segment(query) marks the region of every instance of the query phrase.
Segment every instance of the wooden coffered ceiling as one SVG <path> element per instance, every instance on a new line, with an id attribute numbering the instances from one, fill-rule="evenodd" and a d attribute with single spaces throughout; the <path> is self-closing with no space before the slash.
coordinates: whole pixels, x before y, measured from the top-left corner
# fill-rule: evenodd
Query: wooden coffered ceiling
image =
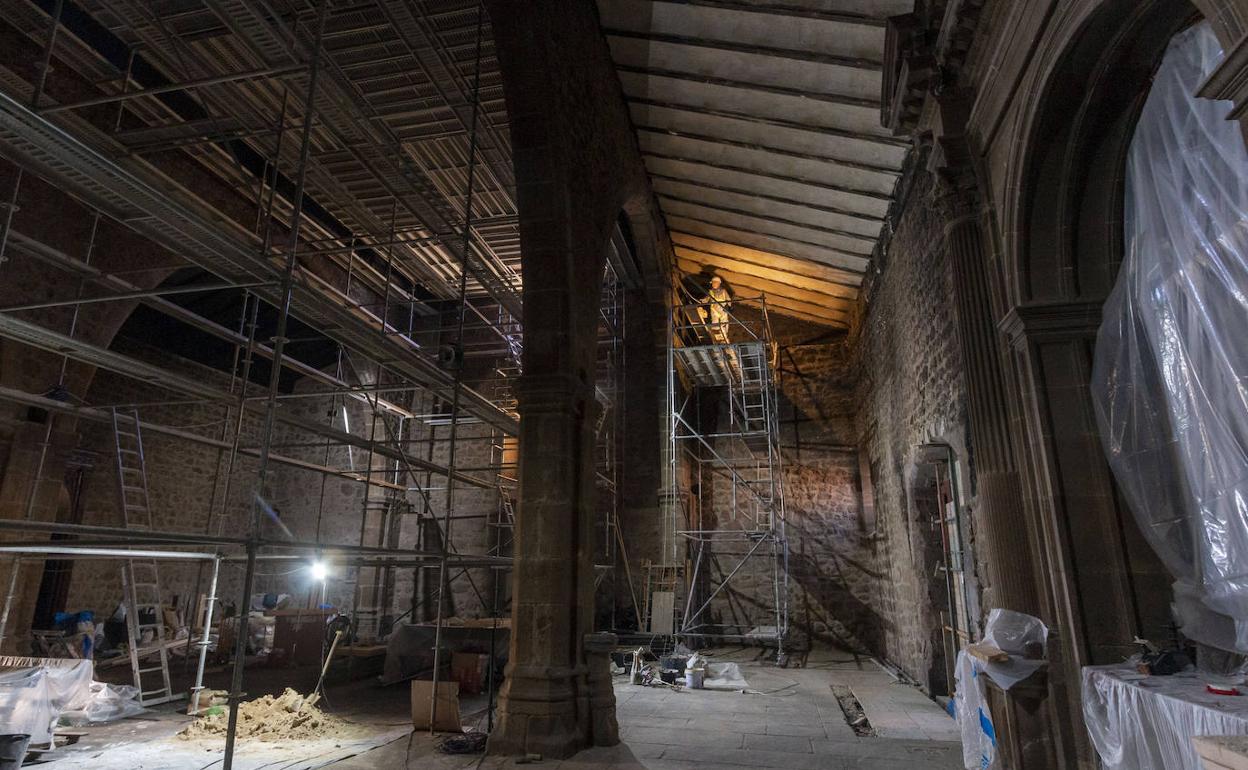
<path id="1" fill-rule="evenodd" d="M 879 124 L 886 18 L 911 12 L 914 0 L 597 0 L 602 24 L 630 110 L 643 156 L 675 247 L 678 268 L 687 274 L 717 272 L 741 298 L 765 292 L 769 308 L 832 326 L 848 326 L 872 252 L 879 237 L 909 145 Z"/>

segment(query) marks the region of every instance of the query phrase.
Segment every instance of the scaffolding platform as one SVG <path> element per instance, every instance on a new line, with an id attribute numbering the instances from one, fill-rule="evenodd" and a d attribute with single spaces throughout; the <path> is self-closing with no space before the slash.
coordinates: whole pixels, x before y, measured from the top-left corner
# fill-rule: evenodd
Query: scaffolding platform
<path id="1" fill-rule="evenodd" d="M 785 534 L 782 459 L 780 454 L 774 352 L 764 296 L 745 299 L 759 309 L 756 315 L 728 310 L 713 321 L 702 304 L 683 305 L 673 309 L 669 329 L 667 395 L 667 437 L 664 486 L 661 495 L 665 560 L 654 569 L 677 576 L 672 637 L 689 641 L 752 641 L 776 646 L 782 655 L 788 624 L 787 541 Z M 748 604 L 760 608 L 755 617 L 733 617 L 731 624 L 712 617 L 717 597 L 733 608 L 731 585 L 743 575 L 765 571 L 772 588 L 765 597 L 752 596 Z M 647 586 L 647 605 L 652 591 L 671 590 L 665 586 Z"/>

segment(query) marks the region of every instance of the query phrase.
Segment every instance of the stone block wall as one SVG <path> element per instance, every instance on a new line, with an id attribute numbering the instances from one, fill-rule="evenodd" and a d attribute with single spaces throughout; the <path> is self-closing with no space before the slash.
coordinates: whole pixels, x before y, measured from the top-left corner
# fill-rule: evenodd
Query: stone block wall
<path id="1" fill-rule="evenodd" d="M 925 681 L 938 654 L 934 639 L 940 624 L 929 600 L 933 570 L 931 541 L 940 535 L 917 517 L 908 483 L 915 476 L 916 448 L 926 443 L 947 443 L 955 447 L 965 446 L 965 391 L 955 327 L 952 289 L 941 245 L 944 226 L 930 202 L 931 179 L 920 170 L 887 251 L 865 288 L 866 309 L 851 353 L 857 373 L 857 428 L 872 478 L 876 524 L 874 535 L 869 538 L 876 576 L 865 598 L 880 618 L 879 634 L 872 649 L 917 680 Z"/>
<path id="2" fill-rule="evenodd" d="M 949 444 L 965 467 L 965 390 L 954 323 L 952 292 L 942 248 L 942 222 L 929 203 L 931 180 L 920 171 L 880 268 L 868 281 L 861 323 L 852 335 L 771 313 L 773 338 L 777 341 L 786 528 L 790 549 L 788 569 L 790 632 L 795 645 L 823 642 L 886 659 L 925 685 L 941 666 L 940 618 L 932 597 L 945 589 L 932 581 L 943 558 L 940 533 L 915 503 L 922 497 L 919 449 L 923 444 Z M 737 575 L 709 610 L 714 623 L 754 615 L 761 625 L 771 604 L 770 560 L 761 559 Z M 730 485 L 723 477 L 703 474 L 703 514 L 724 526 Z M 719 574 L 729 571 L 749 543 L 720 548 Z M 723 425 L 726 404 L 703 415 Z M 973 570 L 973 529 L 967 533 Z M 752 311 L 739 307 L 733 311 L 745 318 Z M 972 587 L 978 583 L 974 571 L 967 575 Z"/>
<path id="3" fill-rule="evenodd" d="M 253 457 L 239 454 L 225 504 L 225 453 L 212 446 L 147 431 L 143 436 L 151 504 L 156 529 L 193 533 L 207 532 L 211 510 L 213 530 L 234 537 L 245 535 L 259 462 Z M 265 488 L 262 525 L 265 538 L 354 545 L 360 543 L 367 485 L 360 481 L 273 462 Z M 389 541 L 400 551 L 438 548 L 418 524 L 422 515 L 442 518 L 446 495 L 445 479 L 436 475 L 396 473 L 396 461 L 377 455 L 372 461 L 372 476 L 410 487 L 406 492 L 373 487 L 368 495 L 368 544 L 381 544 L 381 511 L 388 504 L 394 513 Z M 140 404 L 141 419 L 220 439 L 225 414 L 222 405 L 178 403 L 178 396 L 103 369 L 96 374 L 87 400 L 93 404 Z M 77 426 L 77 445 L 93 463 L 84 483 L 83 524 L 120 526 L 123 522 L 119 503 L 111 424 L 82 421 Z M 351 607 L 357 584 L 388 584 L 382 617 L 392 619 L 410 611 L 417 588 L 417 569 L 409 565 L 384 574 L 364 574 L 345 557 L 327 556 L 332 578 L 327 581 L 326 602 L 337 607 Z M 452 535 L 452 547 L 464 554 L 485 553 L 494 543 L 498 493 L 459 484 L 456 488 Z M 373 430 L 379 443 L 391 436 L 363 401 L 346 398 L 309 397 L 285 399 L 280 408 L 287 413 L 366 437 Z M 368 474 L 368 448 L 326 445 L 323 438 L 278 422 L 272 451 L 298 460 Z M 121 597 L 120 562 L 84 560 L 74 563 L 67 608 L 110 614 Z M 294 559 L 261 559 L 253 591 L 291 594 L 297 607 L 319 603 L 321 590 L 308 571 L 310 555 L 293 551 Z M 451 600 L 445 612 L 468 617 L 486 615 L 493 597 L 490 570 L 470 569 L 471 580 L 451 568 Z M 113 349 L 226 388 L 230 384 L 226 375 L 122 337 Z M 443 464 L 449 460 L 449 428 L 408 421 L 405 450 L 412 456 Z M 183 599 L 207 590 L 208 572 L 191 563 L 171 562 L 160 566 L 166 599 Z M 490 463 L 490 435 L 480 425 L 461 426 L 456 465 L 475 470 Z M 241 601 L 243 562 L 233 560 L 222 565 L 219 597 L 234 606 Z M 258 447 L 262 433 L 262 413 L 249 412 L 243 423 L 242 446 Z M 296 385 L 296 392 L 323 387 L 305 380 Z M 436 570 L 426 570 L 425 580 L 436 587 Z M 488 471 L 472 470 L 473 475 L 489 478 Z M 428 489 L 429 506 L 419 489 Z"/>
<path id="4" fill-rule="evenodd" d="M 872 604 L 880 576 L 875 564 L 873 546 L 864 527 L 857 451 L 855 375 L 844 333 L 774 313 L 769 314 L 773 338 L 777 343 L 777 385 L 785 528 L 789 546 L 787 582 L 791 646 L 804 647 L 813 643 L 828 643 L 861 652 L 871 651 L 882 638 L 883 623 Z M 761 548 L 714 600 L 708 611 L 710 622 L 771 624 L 768 614 L 774 602 L 773 559 Z M 727 520 L 726 513 L 731 507 L 731 484 L 720 474 L 705 472 L 702 479 L 702 515 L 724 529 L 742 524 Z M 715 584 L 738 562 L 750 545 L 749 541 L 720 545 L 709 565 Z M 716 414 L 703 413 L 725 429 L 726 403 L 720 403 Z M 758 314 L 740 305 L 733 312 L 748 323 Z"/>
<path id="5" fill-rule="evenodd" d="M 779 358 L 786 517 L 790 544 L 789 573 L 791 629 L 796 638 L 829 643 L 860 652 L 875 650 L 881 638 L 884 621 L 871 601 L 880 577 L 870 533 L 864 515 L 855 425 L 854 374 L 848 359 L 848 348 L 843 340 L 810 345 L 797 340 L 780 348 Z"/>

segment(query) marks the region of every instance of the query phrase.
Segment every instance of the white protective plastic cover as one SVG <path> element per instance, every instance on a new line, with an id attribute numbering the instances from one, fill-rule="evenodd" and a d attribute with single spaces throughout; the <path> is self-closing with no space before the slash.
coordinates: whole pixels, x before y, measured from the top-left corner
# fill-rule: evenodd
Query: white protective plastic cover
<path id="1" fill-rule="evenodd" d="M 1192 742 L 1192 737 L 1206 735 L 1248 735 L 1248 697 L 1215 695 L 1207 692 L 1202 676 L 1193 671 L 1170 676 L 1138 677 L 1130 666 L 1085 667 L 1082 672 L 1082 706 L 1089 735 L 1105 770 L 1202 770 L 1202 764 Z"/>
<path id="2" fill-rule="evenodd" d="M 955 674 L 956 683 L 955 708 L 960 731 L 963 755 L 963 766 L 968 770 L 982 770 L 993 767 L 997 756 L 995 731 L 987 701 L 982 664 L 963 650 L 958 653 Z"/>
<path id="3" fill-rule="evenodd" d="M 1025 655 L 1029 645 L 1037 645 L 1042 654 L 1047 645 L 1048 627 L 1038 618 L 1024 613 L 999 608 L 991 610 L 985 629 L 983 642 L 1010 654 L 1009 660 L 1003 663 L 977 662 L 978 667 L 982 670 L 1003 690 L 1008 690 L 1016 684 L 1032 675 L 1046 663 L 1044 659 L 1028 659 Z"/>
<path id="4" fill-rule="evenodd" d="M 1178 34 L 1169 46 L 1141 114 L 1129 152 L 1125 206 L 1125 257 L 1114 289 L 1106 304 L 1097 342 L 1091 387 L 1102 438 L 1116 479 L 1146 537 L 1179 582 L 1180 595 L 1200 599 L 1179 616 L 1186 636 L 1218 647 L 1248 651 L 1248 557 L 1248 261 L 1248 157 L 1239 122 L 1226 120 L 1231 104 L 1198 98 L 1195 93 L 1222 59 L 1222 48 L 1206 22 Z"/>
<path id="5" fill-rule="evenodd" d="M 34 745 L 48 744 L 52 739 L 52 729 L 63 711 L 74 709 L 85 709 L 90 703 L 93 668 L 92 660 L 55 661 L 45 665 L 0 670 L 0 734 L 27 734 Z"/>

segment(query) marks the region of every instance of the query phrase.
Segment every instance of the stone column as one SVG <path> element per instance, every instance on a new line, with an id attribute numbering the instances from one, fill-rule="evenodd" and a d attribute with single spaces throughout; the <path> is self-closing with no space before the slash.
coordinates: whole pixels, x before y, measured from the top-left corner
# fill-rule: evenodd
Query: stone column
<path id="1" fill-rule="evenodd" d="M 614 690 L 610 654 L 617 647 L 618 639 L 614 633 L 599 632 L 586 635 L 584 639 L 588 671 L 588 682 L 590 693 L 590 736 L 592 744 L 598 746 L 611 746 L 619 743 L 619 731 L 615 708 Z"/>
<path id="2" fill-rule="evenodd" d="M 585 635 L 591 631 L 594 610 L 592 548 L 594 506 L 593 502 L 592 411 L 596 407 L 590 386 L 578 377 L 562 374 L 525 374 L 517 384 L 521 451 L 519 472 L 520 495 L 515 532 L 511 645 L 506 681 L 500 696 L 499 724 L 490 738 L 490 753 L 503 754 L 537 753 L 549 758 L 564 758 L 591 744 L 591 696 L 584 650 Z"/>
<path id="3" fill-rule="evenodd" d="M 1041 617 L 1042 611 L 1020 476 L 1012 448 L 1003 363 L 998 331 L 993 316 L 979 197 L 970 174 L 954 177 L 944 173 L 937 191 L 945 221 L 944 245 L 952 279 L 959 339 L 967 394 L 974 487 L 973 517 L 978 549 L 983 555 L 989 584 L 984 597 L 985 609 L 1003 608 Z M 1050 737 L 1046 687 L 1020 687 L 994 701 L 992 712 L 998 728 L 998 743 L 1005 767 L 1027 770 L 1052 767 L 1052 742 Z"/>
<path id="4" fill-rule="evenodd" d="M 984 603 L 988 608 L 1003 608 L 1040 616 L 1041 610 L 1026 518 L 1023 509 L 1020 478 L 1011 447 L 1009 420 L 998 333 L 993 321 L 978 196 L 972 180 L 952 181 L 946 176 L 938 190 L 942 212 L 945 216 L 945 248 L 953 282 L 958 333 L 967 388 L 972 461 L 975 483 L 975 527 L 990 575 Z"/>
<path id="5" fill-rule="evenodd" d="M 667 562 L 662 546 L 662 510 L 659 504 L 659 491 L 663 481 L 663 431 L 667 418 L 664 411 L 666 364 L 666 310 L 654 311 L 642 291 L 632 291 L 627 295 L 626 320 L 623 420 L 623 461 L 620 473 L 620 522 L 627 561 L 621 560 L 615 576 L 620 604 L 635 610 L 638 624 L 642 622 L 641 609 L 644 605 L 644 561 Z"/>

